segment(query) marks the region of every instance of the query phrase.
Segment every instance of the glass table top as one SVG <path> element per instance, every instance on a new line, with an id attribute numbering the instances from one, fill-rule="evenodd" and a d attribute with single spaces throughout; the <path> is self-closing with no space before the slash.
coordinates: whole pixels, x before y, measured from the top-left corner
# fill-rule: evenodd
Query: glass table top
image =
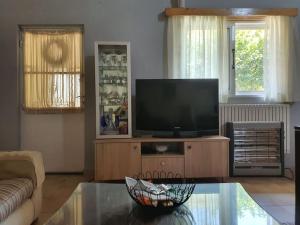
<path id="1" fill-rule="evenodd" d="M 45 224 L 48 225 L 93 225 L 97 224 L 102 225 L 169 225 L 247 225 L 279 225 L 279 223 L 264 211 L 247 193 L 239 183 L 209 184 L 197 184 L 193 194 L 187 202 L 173 211 L 166 214 L 154 214 L 140 207 L 132 200 L 127 191 L 125 184 L 97 183 L 80 183 L 70 197 L 66 202 Z"/>

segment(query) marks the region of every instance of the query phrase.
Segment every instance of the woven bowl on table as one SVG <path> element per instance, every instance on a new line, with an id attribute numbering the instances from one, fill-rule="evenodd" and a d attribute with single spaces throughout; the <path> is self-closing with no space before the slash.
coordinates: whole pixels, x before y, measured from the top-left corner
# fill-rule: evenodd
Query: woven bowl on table
<path id="1" fill-rule="evenodd" d="M 136 180 L 130 178 L 126 178 L 126 186 L 130 196 L 135 202 L 144 208 L 148 208 L 162 210 L 168 210 L 173 209 L 181 205 L 189 199 L 193 192 L 196 185 L 192 183 L 188 183 L 183 179 L 181 179 L 179 174 L 168 173 L 164 172 L 155 172 L 148 172 L 145 174 L 141 174 L 135 177 Z M 147 182 L 151 182 L 157 185 L 162 191 L 158 193 L 157 189 L 154 190 L 150 188 L 145 187 L 145 182 L 147 185 Z M 169 183 L 165 185 L 161 183 Z M 170 181 L 175 182 L 170 184 Z"/>

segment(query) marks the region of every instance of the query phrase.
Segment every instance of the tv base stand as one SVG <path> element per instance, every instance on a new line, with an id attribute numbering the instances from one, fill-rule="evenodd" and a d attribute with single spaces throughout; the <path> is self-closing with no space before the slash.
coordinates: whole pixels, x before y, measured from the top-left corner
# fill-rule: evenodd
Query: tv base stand
<path id="1" fill-rule="evenodd" d="M 135 176 L 142 173 L 158 171 L 172 172 L 174 174 L 179 174 L 183 177 L 188 178 L 224 178 L 228 177 L 229 171 L 228 161 L 229 155 L 229 139 L 221 136 L 205 136 L 207 137 L 187 138 L 162 138 L 146 137 L 122 139 L 103 139 L 95 141 L 95 180 L 123 180 L 125 176 Z M 166 152 L 159 152 L 163 149 Z M 156 146 L 163 146 L 162 148 Z"/>
<path id="2" fill-rule="evenodd" d="M 196 134 L 192 134 L 188 133 L 190 134 L 178 133 L 174 133 L 172 134 L 164 134 L 154 135 L 151 137 L 156 138 L 164 138 L 177 139 L 175 138 L 181 139 L 186 138 L 184 139 L 189 138 L 199 138 L 200 136 Z"/>

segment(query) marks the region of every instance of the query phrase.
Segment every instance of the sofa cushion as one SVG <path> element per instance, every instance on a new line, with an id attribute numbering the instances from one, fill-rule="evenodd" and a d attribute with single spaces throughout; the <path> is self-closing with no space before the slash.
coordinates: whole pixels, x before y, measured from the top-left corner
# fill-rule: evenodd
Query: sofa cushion
<path id="1" fill-rule="evenodd" d="M 4 152 L 0 151 L 0 180 L 7 179 L 17 178 L 19 177 L 32 179 L 35 187 L 39 187 L 44 183 L 45 175 L 43 161 L 41 152 L 33 151 L 12 151 Z"/>
<path id="2" fill-rule="evenodd" d="M 11 159 L 1 160 L 0 158 L 0 180 L 4 180 L 18 178 L 27 178 L 32 180 L 34 185 L 36 185 L 36 179 L 35 170 L 34 166 L 31 161 L 27 160 Z"/>
<path id="3" fill-rule="evenodd" d="M 10 214 L 20 206 L 29 198 L 30 198 L 33 192 L 33 183 L 30 179 L 24 178 L 13 178 L 15 179 L 0 180 L 0 222 L 5 220 Z"/>

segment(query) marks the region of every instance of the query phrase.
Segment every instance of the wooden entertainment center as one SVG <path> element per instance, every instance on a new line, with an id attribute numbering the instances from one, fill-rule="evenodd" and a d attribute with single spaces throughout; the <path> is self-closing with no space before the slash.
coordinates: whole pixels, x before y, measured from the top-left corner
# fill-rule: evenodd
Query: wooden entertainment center
<path id="1" fill-rule="evenodd" d="M 114 180 L 122 180 L 126 176 L 133 176 L 146 172 L 161 171 L 177 173 L 186 178 L 223 178 L 229 176 L 229 139 L 221 136 L 209 136 L 197 138 L 154 138 L 150 137 L 118 139 L 100 139 L 95 141 L 95 181 Z M 167 146 L 168 150 L 163 153 L 157 151 L 157 145 L 162 146 Z"/>

